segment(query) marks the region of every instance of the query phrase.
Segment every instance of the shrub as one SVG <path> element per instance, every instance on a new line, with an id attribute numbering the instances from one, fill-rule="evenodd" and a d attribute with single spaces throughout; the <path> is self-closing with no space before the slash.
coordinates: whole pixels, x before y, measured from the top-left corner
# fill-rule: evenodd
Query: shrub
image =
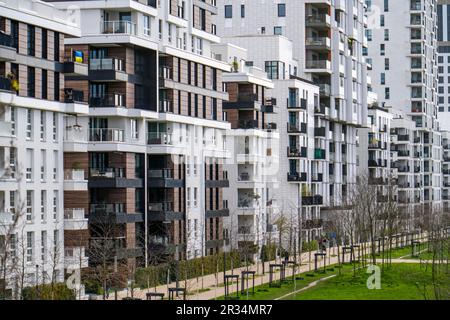
<path id="1" fill-rule="evenodd" d="M 63 283 L 58 283 L 54 284 L 47 284 L 30 287 L 27 287 L 22 290 L 22 298 L 25 300 L 75 300 L 76 294 L 74 290 L 70 289 Z"/>

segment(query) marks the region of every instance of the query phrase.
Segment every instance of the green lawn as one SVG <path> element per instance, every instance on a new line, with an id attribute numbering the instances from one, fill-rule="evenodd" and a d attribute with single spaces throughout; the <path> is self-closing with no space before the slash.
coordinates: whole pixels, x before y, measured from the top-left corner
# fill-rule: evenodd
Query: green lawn
<path id="1" fill-rule="evenodd" d="M 298 294 L 290 296 L 289 299 L 302 300 L 406 300 L 424 300 L 424 292 L 428 294 L 428 299 L 434 299 L 431 283 L 431 266 L 416 264 L 393 264 L 391 267 L 382 272 L 381 279 L 381 290 L 369 290 L 365 284 L 369 275 L 363 269 L 354 278 L 353 273 L 344 273 L 340 276 L 328 280 L 320 283 L 316 286 Z M 449 293 L 450 283 L 450 277 L 448 274 L 440 278 L 440 287 L 446 292 L 442 293 L 447 299 L 450 299 Z"/>
<path id="2" fill-rule="evenodd" d="M 296 279 L 295 284 L 291 281 L 286 281 L 280 288 L 274 287 L 269 287 L 269 284 L 260 285 L 255 287 L 255 295 L 249 294 L 248 296 L 248 300 L 272 300 L 276 298 L 284 295 L 295 290 L 300 289 L 317 280 L 338 273 L 338 269 L 336 266 L 332 266 L 324 273 L 320 273 L 308 272 L 296 275 Z M 353 269 L 352 265 L 347 264 L 342 267 L 342 272 L 349 272 Z M 247 300 L 247 295 L 245 294 L 240 297 L 241 300 Z M 225 298 L 220 296 L 219 300 L 223 300 Z M 278 279 L 278 275 L 276 275 L 276 279 Z M 256 279 L 254 283 L 257 283 Z M 233 289 L 236 285 L 234 284 Z"/>
<path id="3" fill-rule="evenodd" d="M 369 274 L 365 273 L 365 269 L 357 270 L 355 277 L 353 271 L 353 266 L 348 264 L 343 266 L 341 275 L 320 282 L 315 286 L 299 293 L 293 294 L 284 298 L 288 300 L 407 300 L 423 300 L 425 291 L 427 295 L 427 299 L 434 299 L 431 283 L 431 267 L 423 264 L 408 264 L 394 264 L 389 268 L 382 272 L 380 290 L 369 290 L 366 285 Z M 338 269 L 334 267 L 334 271 L 327 271 L 326 274 L 320 273 L 309 273 L 296 276 L 304 278 L 301 280 L 297 280 L 295 290 L 293 282 L 286 282 L 279 288 L 275 288 L 271 287 L 267 284 L 255 287 L 255 295 L 249 295 L 248 300 L 272 300 L 305 287 L 310 283 L 337 273 Z M 441 294 L 450 299 L 450 277 L 447 273 L 446 277 L 441 277 L 439 286 L 443 289 Z M 240 300 L 247 300 L 246 294 L 240 296 Z"/>

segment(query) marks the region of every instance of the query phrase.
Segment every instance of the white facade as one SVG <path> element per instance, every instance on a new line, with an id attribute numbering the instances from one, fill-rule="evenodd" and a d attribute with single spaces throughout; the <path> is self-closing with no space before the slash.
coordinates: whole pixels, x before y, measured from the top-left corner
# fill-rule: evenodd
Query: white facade
<path id="1" fill-rule="evenodd" d="M 396 130 L 401 140 L 396 143 L 396 150 L 398 158 L 397 165 L 408 171 L 412 176 L 402 178 L 406 174 L 399 171 L 399 200 L 405 199 L 405 203 L 417 203 L 415 212 L 432 212 L 442 207 L 442 186 L 441 163 L 442 159 L 441 138 L 437 116 L 438 107 L 437 82 L 437 1 L 433 0 L 391 1 L 373 0 L 367 10 L 372 13 L 373 21 L 366 32 L 368 37 L 368 59 L 373 68 L 368 73 L 373 78 L 372 88 L 378 95 L 380 105 L 391 108 L 396 112 L 402 113 L 404 119 L 399 125 L 406 121 L 411 121 L 416 124 L 414 128 L 393 126 Z M 419 171 L 413 173 L 414 168 Z M 414 201 L 410 200 L 414 196 Z"/>
<path id="2" fill-rule="evenodd" d="M 72 188 L 87 188 L 87 184 L 77 185 L 75 176 L 65 174 L 63 165 L 64 161 L 66 118 L 68 114 L 75 115 L 88 114 L 88 108 L 83 104 L 44 100 L 17 94 L 10 90 L 1 90 L 0 95 L 1 118 L 0 123 L 0 160 L 1 164 L 0 183 L 1 208 L 0 213 L 0 237 L 6 242 L 9 253 L 6 264 L 7 272 L 6 286 L 14 291 L 22 276 L 24 280 L 24 286 L 32 286 L 53 281 L 63 281 L 66 264 L 64 248 L 64 232 L 66 225 L 64 206 L 64 190 Z M 70 20 L 68 12 L 56 9 L 53 5 L 38 1 L 4 1 L 0 6 L 2 16 L 27 24 L 42 26 L 65 35 L 73 37 L 80 35 L 80 28 Z M 21 69 L 27 66 L 42 67 L 43 60 L 36 56 L 37 64 L 27 61 L 27 56 L 14 50 L 13 56 L 4 60 L 3 51 L 0 61 L 18 63 Z M 18 81 L 21 88 L 27 88 L 27 83 Z"/>

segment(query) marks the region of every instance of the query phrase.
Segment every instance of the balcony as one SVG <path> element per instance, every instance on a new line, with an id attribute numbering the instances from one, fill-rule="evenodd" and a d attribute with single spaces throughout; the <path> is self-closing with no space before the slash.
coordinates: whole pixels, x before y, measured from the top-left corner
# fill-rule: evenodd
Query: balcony
<path id="1" fill-rule="evenodd" d="M 17 51 L 16 50 L 13 46 L 13 37 L 4 33 L 0 32 L 0 61 L 12 61 L 16 60 Z"/>
<path id="2" fill-rule="evenodd" d="M 239 93 L 236 101 L 224 101 L 223 104 L 223 109 L 225 110 L 229 109 L 248 110 L 256 110 L 260 111 L 263 104 L 258 99 L 258 95 L 255 93 Z"/>
<path id="3" fill-rule="evenodd" d="M 80 269 L 87 268 L 89 259 L 88 258 L 85 254 L 85 248 L 83 247 L 66 247 L 64 251 L 64 268 L 67 269 L 77 270 Z"/>
<path id="4" fill-rule="evenodd" d="M 105 21 L 101 22 L 101 32 L 104 34 L 119 34 L 132 35 L 136 35 L 136 24 L 129 21 L 120 20 L 118 21 Z"/>
<path id="5" fill-rule="evenodd" d="M 84 169 L 65 169 L 64 172 L 64 190 L 71 191 L 83 191 L 87 190 L 88 185 L 88 181 L 85 178 L 85 173 Z"/>
<path id="6" fill-rule="evenodd" d="M 83 103 L 84 99 L 84 92 L 80 90 L 76 90 L 71 88 L 65 88 L 64 91 L 64 99 L 65 103 Z"/>
<path id="7" fill-rule="evenodd" d="M 314 37 L 312 38 L 307 38 L 305 42 L 306 48 L 307 49 L 319 51 L 320 50 L 330 50 L 331 48 L 331 39 L 327 37 Z"/>
<path id="8" fill-rule="evenodd" d="M 319 87 L 319 91 L 320 95 L 325 96 L 330 96 L 331 94 L 331 86 L 328 84 L 317 84 Z"/>
<path id="9" fill-rule="evenodd" d="M 88 220 L 85 216 L 85 209 L 83 208 L 67 208 L 69 209 L 64 209 L 64 230 L 87 230 L 88 228 Z"/>
<path id="10" fill-rule="evenodd" d="M 125 63 L 123 60 L 114 58 L 104 58 L 102 59 L 91 59 L 89 66 L 89 80 L 93 81 L 110 82 L 118 81 L 121 82 L 128 82 L 128 76 L 125 72 Z"/>
<path id="11" fill-rule="evenodd" d="M 147 144 L 152 145 L 173 145 L 172 138 L 172 134 L 164 132 L 148 132 Z"/>
<path id="12" fill-rule="evenodd" d="M 139 188 L 143 187 L 143 183 L 142 179 L 136 178 L 126 178 L 126 168 L 100 168 L 98 169 L 90 169 L 89 184 L 89 188 Z"/>
<path id="13" fill-rule="evenodd" d="M 228 188 L 229 186 L 229 181 L 227 177 L 226 171 L 224 171 L 224 176 L 222 177 L 216 176 L 215 179 L 211 176 L 207 177 L 205 183 L 205 187 L 208 188 Z"/>
<path id="14" fill-rule="evenodd" d="M 305 20 L 305 23 L 306 27 L 321 28 L 329 28 L 331 25 L 331 19 L 330 15 L 326 14 L 311 14 L 313 15 L 308 15 Z"/>
<path id="15" fill-rule="evenodd" d="M 89 219 L 90 223 L 113 223 L 117 224 L 138 223 L 144 221 L 144 215 L 141 213 L 128 213 L 126 210 L 126 203 L 91 203 L 90 208 Z"/>
<path id="16" fill-rule="evenodd" d="M 155 188 L 180 188 L 184 187 L 185 183 L 184 178 L 174 176 L 174 169 L 164 168 L 166 169 L 152 169 L 148 170 L 148 187 Z"/>
<path id="17" fill-rule="evenodd" d="M 184 219 L 184 212 L 175 212 L 174 210 L 173 201 L 161 201 L 159 202 L 150 202 L 148 205 L 148 221 L 153 222 L 169 221 L 182 220 Z"/>
<path id="18" fill-rule="evenodd" d="M 107 94 L 102 96 L 96 97 L 92 97 L 89 99 L 89 103 L 90 107 L 97 108 L 121 108 L 125 107 L 125 95 L 123 94 Z"/>
<path id="19" fill-rule="evenodd" d="M 258 121 L 256 120 L 240 120 L 238 124 L 238 128 L 241 129 L 257 129 L 259 128 Z"/>
<path id="20" fill-rule="evenodd" d="M 314 152 L 314 159 L 319 160 L 325 160 L 326 158 L 326 151 L 323 149 L 318 149 L 316 148 Z"/>
<path id="21" fill-rule="evenodd" d="M 314 133 L 315 137 L 326 137 L 326 128 L 324 127 L 317 127 L 315 128 L 314 129 Z"/>
<path id="22" fill-rule="evenodd" d="M 290 133 L 299 133 L 306 134 L 307 132 L 307 124 L 305 123 L 287 123 L 287 132 Z"/>
<path id="23" fill-rule="evenodd" d="M 104 128 L 100 128 L 102 129 L 91 129 L 89 133 L 89 141 L 94 142 L 116 142 L 116 143 L 125 141 L 125 137 L 124 130 L 122 129 Z"/>
<path id="24" fill-rule="evenodd" d="M 304 206 L 321 205 L 323 204 L 323 197 L 320 195 L 316 195 L 312 196 L 302 196 L 302 205 Z"/>
<path id="25" fill-rule="evenodd" d="M 314 182 L 323 182 L 323 174 L 321 173 L 313 173 L 311 176 L 311 181 Z"/>
<path id="26" fill-rule="evenodd" d="M 288 172 L 287 175 L 287 181 L 290 182 L 306 182 L 307 180 L 307 173 L 305 172 L 297 173 L 299 172 Z"/>
<path id="27" fill-rule="evenodd" d="M 409 157 L 410 155 L 410 151 L 408 150 L 398 150 L 397 152 L 397 156 L 400 157 Z"/>
<path id="28" fill-rule="evenodd" d="M 327 60 L 306 60 L 306 69 L 308 69 L 308 72 L 320 72 L 331 73 L 331 61 Z"/>
<path id="29" fill-rule="evenodd" d="M 307 108 L 307 100 L 302 98 L 300 99 L 288 99 L 287 108 L 288 109 L 299 109 L 306 110 Z"/>
<path id="30" fill-rule="evenodd" d="M 306 158 L 307 156 L 307 148 L 305 147 L 300 147 L 300 149 L 296 147 L 287 147 L 287 157 L 294 158 Z"/>
<path id="31" fill-rule="evenodd" d="M 87 64 L 74 61 L 74 57 L 70 55 L 71 56 L 65 56 L 63 66 L 63 73 L 67 76 L 88 76 L 89 72 Z"/>
<path id="32" fill-rule="evenodd" d="M 225 201 L 223 201 L 223 207 L 221 208 L 206 208 L 205 217 L 206 218 L 229 217 L 230 212 L 227 206 L 227 202 Z"/>
<path id="33" fill-rule="evenodd" d="M 159 112 L 164 113 L 173 113 L 173 103 L 171 100 L 165 99 L 163 99 L 159 101 Z"/>
<path id="34" fill-rule="evenodd" d="M 5 77 L 0 76 L 0 91 L 4 91 L 13 92 L 14 90 L 12 88 L 11 80 Z"/>

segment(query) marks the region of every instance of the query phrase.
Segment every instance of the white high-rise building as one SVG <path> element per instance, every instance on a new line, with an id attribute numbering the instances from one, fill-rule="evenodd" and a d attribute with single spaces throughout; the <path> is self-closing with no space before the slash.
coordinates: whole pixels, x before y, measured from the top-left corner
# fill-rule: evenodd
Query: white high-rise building
<path id="1" fill-rule="evenodd" d="M 231 125 L 231 129 L 227 131 L 227 149 L 232 153 L 224 168 L 227 172 L 231 187 L 224 191 L 224 197 L 230 211 L 230 216 L 224 219 L 225 238 L 229 240 L 229 249 L 249 250 L 258 257 L 262 248 L 267 242 L 273 221 L 277 218 L 273 210 L 277 210 L 277 202 L 274 198 L 274 182 L 277 183 L 279 151 L 278 146 L 279 133 L 276 125 L 269 120 L 269 115 L 278 112 L 277 100 L 269 96 L 267 92 L 274 87 L 273 82 L 267 78 L 267 74 L 258 67 L 246 65 L 247 57 L 247 50 L 231 44 L 220 44 L 212 47 L 217 57 L 234 66 L 232 72 L 223 75 L 223 82 L 230 99 L 223 104 L 223 108 Z M 258 249 L 254 251 L 255 245 Z"/>
<path id="2" fill-rule="evenodd" d="M 369 14 L 371 15 L 371 23 L 366 32 L 369 46 L 367 56 L 372 68 L 369 72 L 373 80 L 372 87 L 378 98 L 380 105 L 386 108 L 392 108 L 393 112 L 402 114 L 403 121 L 394 121 L 392 127 L 397 137 L 397 141 L 392 151 L 397 153 L 398 181 L 399 201 L 415 213 L 414 222 L 409 228 L 419 228 L 426 227 L 428 215 L 442 208 L 442 175 L 441 170 L 442 158 L 441 135 L 437 118 L 438 107 L 437 82 L 437 0 L 419 0 L 401 1 L 375 0 L 367 1 Z M 408 126 L 411 120 L 414 126 Z"/>
<path id="3" fill-rule="evenodd" d="M 305 183 L 298 183 L 295 195 L 281 191 L 282 197 L 289 197 L 293 208 L 301 208 L 306 220 L 317 221 L 308 225 L 317 227 L 321 224 L 320 206 L 338 206 L 346 201 L 357 174 L 357 144 L 358 128 L 367 125 L 367 73 L 363 55 L 363 48 L 366 44 L 364 29 L 366 21 L 363 1 L 264 1 L 250 2 L 219 0 L 217 4 L 219 11 L 215 19 L 218 35 L 229 41 L 249 50 L 247 62 L 263 69 L 274 82 L 273 96 L 279 101 L 279 115 L 272 116 L 280 130 L 280 184 L 293 185 L 294 176 Z M 283 147 L 293 149 L 299 153 L 287 151 L 285 160 Z M 312 232 L 310 237 L 317 237 L 321 232 Z M 284 124 L 292 121 L 285 131 Z M 299 130 L 292 130 L 297 123 Z M 283 171 L 290 173 L 284 178 Z"/>
<path id="4" fill-rule="evenodd" d="M 64 75 L 70 74 L 80 76 L 87 75 L 87 65 L 75 62 L 74 56 L 64 54 L 64 38 L 81 36 L 80 28 L 69 11 L 59 10 L 46 2 L 26 0 L 21 1 L 8 0 L 0 2 L 0 208 L 0 282 L 1 294 L 17 297 L 23 287 L 46 283 L 64 281 L 65 270 L 75 268 L 65 250 L 65 230 L 87 230 L 87 221 L 83 213 L 81 217 L 66 214 L 64 196 L 67 192 L 75 194 L 81 190 L 87 190 L 87 182 L 84 178 L 84 171 L 65 172 L 63 162 L 68 147 L 66 131 L 76 116 L 88 114 L 88 105 L 72 101 L 65 91 Z M 75 254 L 83 254 L 84 248 L 77 245 Z M 2 279 L 4 272 L 6 267 L 6 279 Z"/>

